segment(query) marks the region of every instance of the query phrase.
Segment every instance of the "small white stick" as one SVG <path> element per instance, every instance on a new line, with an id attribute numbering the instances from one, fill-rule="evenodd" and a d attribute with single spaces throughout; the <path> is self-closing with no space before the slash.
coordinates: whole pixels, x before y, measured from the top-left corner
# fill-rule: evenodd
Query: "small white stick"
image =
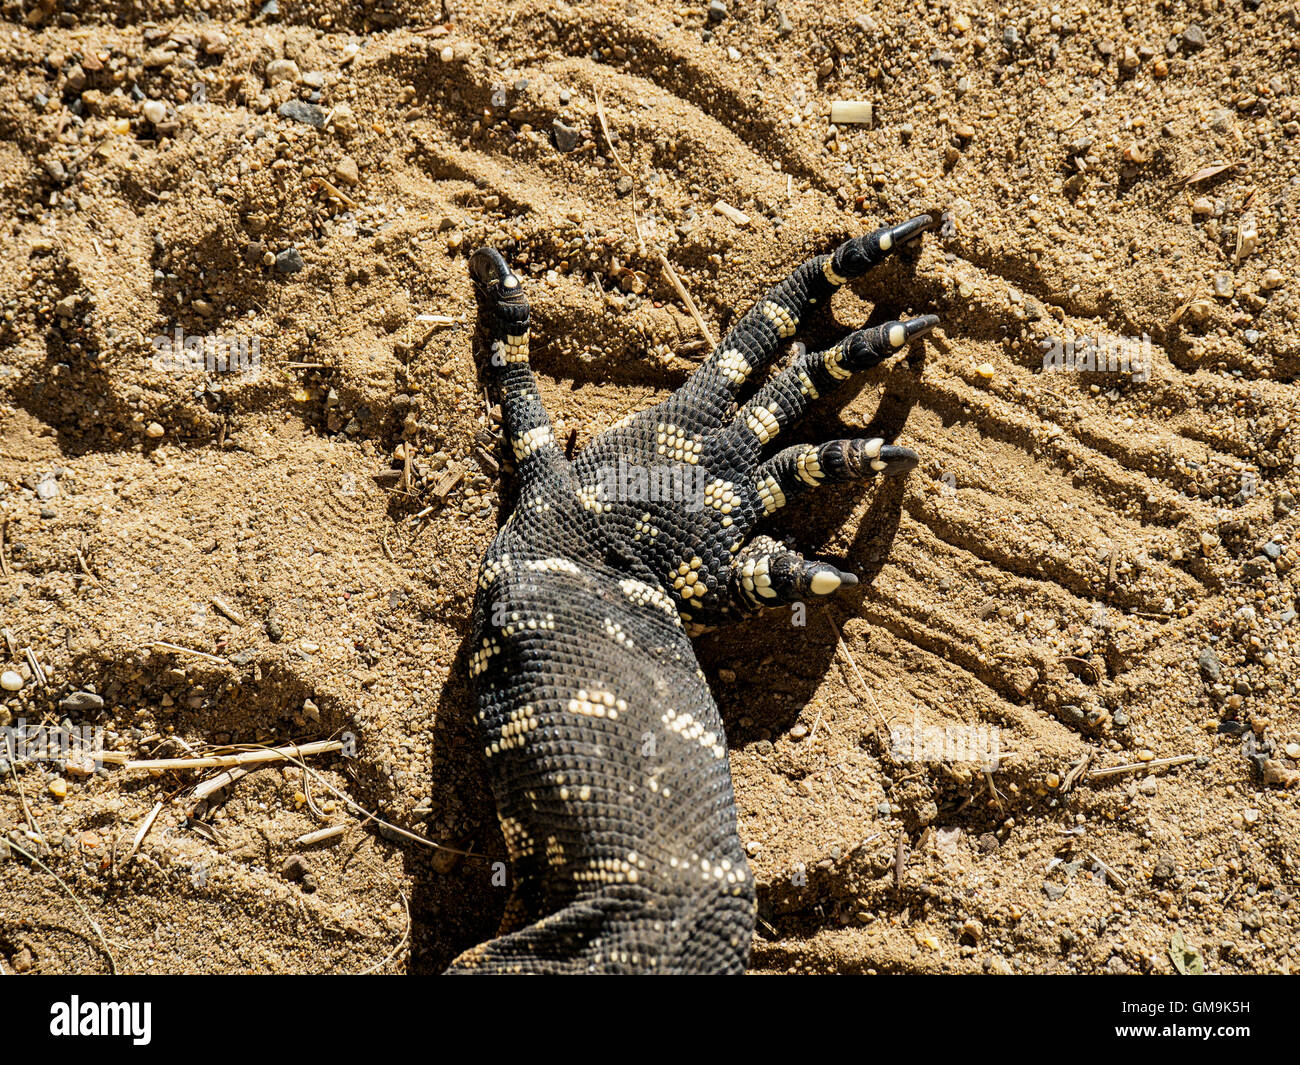
<path id="1" fill-rule="evenodd" d="M 186 654 L 213 662 L 225 665 L 229 664 L 226 659 L 190 648 L 164 641 L 155 641 L 150 647 L 155 652 L 169 652 Z"/>
<path id="2" fill-rule="evenodd" d="M 342 836 L 346 828 L 345 824 L 336 824 L 325 828 L 304 834 L 296 839 L 296 843 L 300 845 L 309 845 Z"/>
<path id="3" fill-rule="evenodd" d="M 159 759 L 128 761 L 123 767 L 128 770 L 161 770 L 223 768 L 275 761 L 288 760 L 342 750 L 344 744 L 336 739 L 282 747 L 248 750 L 233 754 L 204 756 L 192 758 Z"/>
<path id="4" fill-rule="evenodd" d="M 1194 761 L 1197 756 L 1193 754 L 1189 754 L 1144 762 L 1133 763 L 1095 770 L 1089 773 L 1086 778 L 1090 781 L 1149 769 L 1181 765 Z"/>
<path id="5" fill-rule="evenodd" d="M 159 800 L 153 807 L 142 823 L 135 835 L 130 849 L 123 862 L 123 868 L 127 865 L 136 853 L 155 821 L 164 804 Z"/>
<path id="6" fill-rule="evenodd" d="M 225 770 L 225 771 L 199 784 L 192 790 L 191 797 L 197 801 L 200 801 L 230 785 L 248 774 L 251 770 L 236 768 Z"/>
<path id="7" fill-rule="evenodd" d="M 234 624 L 242 627 L 245 623 L 245 618 L 233 607 L 224 599 L 218 595 L 214 595 L 211 600 L 213 607 Z"/>

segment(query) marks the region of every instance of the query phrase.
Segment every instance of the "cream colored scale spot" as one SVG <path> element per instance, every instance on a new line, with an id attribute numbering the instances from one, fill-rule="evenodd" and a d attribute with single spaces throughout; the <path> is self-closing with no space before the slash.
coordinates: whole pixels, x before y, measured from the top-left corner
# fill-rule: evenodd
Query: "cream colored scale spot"
<path id="1" fill-rule="evenodd" d="M 625 712 L 628 704 L 622 699 L 607 691 L 593 690 L 588 691 L 584 689 L 577 692 L 574 698 L 568 701 L 567 706 L 568 712 L 594 717 L 616 720 L 621 712 Z"/>
<path id="2" fill-rule="evenodd" d="M 517 460 L 521 460 L 549 444 L 555 444 L 551 429 L 547 426 L 538 426 L 524 432 L 520 437 L 512 441 L 512 448 Z"/>
<path id="3" fill-rule="evenodd" d="M 499 818 L 503 835 L 508 851 L 512 858 L 517 859 L 527 857 L 535 853 L 536 843 L 523 824 L 515 819 L 504 815 Z"/>
<path id="4" fill-rule="evenodd" d="M 581 486 L 576 493 L 580 503 L 585 508 L 597 514 L 603 513 L 604 506 L 601 500 L 602 490 L 601 485 Z"/>
<path id="5" fill-rule="evenodd" d="M 734 492 L 734 486 L 733 482 L 715 479 L 707 483 L 704 490 L 704 501 L 705 505 L 713 508 L 724 514 L 730 514 L 739 501 Z"/>
<path id="6" fill-rule="evenodd" d="M 694 465 L 699 463 L 699 457 L 703 445 L 702 440 L 688 433 L 683 429 L 668 423 L 661 422 L 656 425 L 656 454 L 667 457 L 675 461 Z"/>
<path id="7" fill-rule="evenodd" d="M 492 354 L 497 362 L 516 363 L 527 363 L 529 355 L 529 341 L 528 334 L 518 336 L 508 336 L 503 340 L 492 341 L 491 348 Z"/>
<path id="8" fill-rule="evenodd" d="M 540 722 L 535 715 L 534 709 L 531 704 L 510 712 L 508 721 L 502 728 L 496 740 L 487 748 L 485 753 L 489 757 L 511 749 L 524 747 L 527 733 L 539 726 Z"/>
<path id="9" fill-rule="evenodd" d="M 695 556 L 679 565 L 675 571 L 671 571 L 668 576 L 677 592 L 686 600 L 688 605 L 691 597 L 702 598 L 706 595 L 708 590 L 704 580 L 704 575 L 700 572 L 702 565 L 702 561 L 699 557 Z"/>
<path id="10" fill-rule="evenodd" d="M 799 370 L 797 374 L 800 384 L 800 389 L 802 394 L 814 400 L 819 398 L 819 394 L 813 382 L 808 374 L 804 370 Z"/>
<path id="11" fill-rule="evenodd" d="M 746 414 L 746 422 L 761 444 L 766 444 L 780 432 L 780 425 L 776 415 L 780 408 L 774 401 L 767 406 L 751 408 Z"/>
<path id="12" fill-rule="evenodd" d="M 479 587 L 487 590 L 498 578 L 511 569 L 511 556 L 507 553 L 503 553 L 499 559 L 492 560 L 484 564 L 479 580 Z"/>
<path id="13" fill-rule="evenodd" d="M 609 618 L 603 618 L 603 628 L 607 636 L 613 639 L 618 643 L 630 649 L 635 647 L 633 640 L 627 634 L 621 624 L 616 622 Z"/>
<path id="14" fill-rule="evenodd" d="M 736 385 L 743 385 L 752 372 L 752 368 L 744 356 L 738 351 L 734 349 L 727 349 L 718 357 L 717 369 L 727 380 Z"/>
<path id="15" fill-rule="evenodd" d="M 661 718 L 667 727 L 685 738 L 699 743 L 716 757 L 720 759 L 725 756 L 725 747 L 721 744 L 717 733 L 709 731 L 688 712 L 678 712 L 669 708 Z"/>
<path id="16" fill-rule="evenodd" d="M 536 572 L 559 572 L 576 576 L 580 574 L 579 567 L 570 560 L 562 558 L 547 558 L 538 560 L 528 560 L 524 565 L 526 569 Z"/>
<path id="17" fill-rule="evenodd" d="M 519 611 L 512 611 L 502 629 L 503 635 L 510 637 L 518 633 L 526 631 L 547 631 L 555 629 L 555 623 L 553 614 L 549 613 L 533 617 L 526 617 Z"/>
<path id="18" fill-rule="evenodd" d="M 828 373 L 837 380 L 843 380 L 851 377 L 851 372 L 843 364 L 844 351 L 842 345 L 836 345 L 835 347 L 827 351 L 823 358 L 823 363 Z"/>
<path id="19" fill-rule="evenodd" d="M 487 668 L 491 656 L 500 652 L 502 645 L 490 638 L 483 638 L 482 647 L 471 655 L 469 666 L 470 676 L 480 676 Z"/>
<path id="20" fill-rule="evenodd" d="M 743 564 L 741 570 L 742 588 L 753 597 L 754 595 L 764 598 L 775 598 L 778 594 L 772 587 L 769 571 L 770 565 L 770 560 L 766 555 L 756 558 L 749 558 Z"/>
<path id="21" fill-rule="evenodd" d="M 786 498 L 779 484 L 772 475 L 767 475 L 756 486 L 766 513 L 771 514 L 786 504 Z"/>
<path id="22" fill-rule="evenodd" d="M 833 257 L 828 255 L 823 264 L 823 273 L 829 283 L 835 286 L 841 286 L 847 282 L 847 278 L 837 273 L 833 266 Z"/>
<path id="23" fill-rule="evenodd" d="M 645 868 L 644 863 L 639 866 L 626 859 L 603 858 L 589 861 L 586 867 L 575 869 L 572 874 L 572 879 L 577 882 L 592 882 L 605 884 L 634 883 L 639 880 L 641 870 Z M 639 955 L 622 952 L 616 952 L 610 955 L 610 960 L 625 963 L 639 963 Z"/>
<path id="24" fill-rule="evenodd" d="M 772 324 L 780 338 L 792 337 L 797 330 L 798 323 L 796 318 L 785 308 L 770 300 L 764 302 L 761 306 L 761 312 Z"/>
<path id="25" fill-rule="evenodd" d="M 650 604 L 657 606 L 675 621 L 680 621 L 676 607 L 668 596 L 660 589 L 654 587 L 632 578 L 628 578 L 619 582 L 619 587 L 634 605 L 639 606 Z"/>
<path id="26" fill-rule="evenodd" d="M 796 461 L 796 472 L 801 480 L 810 485 L 817 485 L 824 479 L 825 474 L 820 465 L 819 450 L 816 446 L 810 446 L 800 453 Z"/>

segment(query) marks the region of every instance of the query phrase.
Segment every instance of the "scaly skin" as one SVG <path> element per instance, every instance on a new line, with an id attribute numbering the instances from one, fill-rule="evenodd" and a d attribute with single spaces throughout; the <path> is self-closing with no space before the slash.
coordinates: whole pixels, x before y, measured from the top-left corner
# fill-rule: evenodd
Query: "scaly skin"
<path id="1" fill-rule="evenodd" d="M 519 503 L 485 554 L 477 595 L 470 669 L 478 690 L 478 717 L 515 886 L 500 936 L 458 957 L 452 972 L 743 972 L 756 916 L 754 884 L 739 840 L 725 738 L 718 711 L 695 657 L 689 636 L 769 607 L 831 594 L 857 578 L 750 532 L 765 517 L 816 485 L 906 473 L 918 460 L 914 452 L 873 438 L 787 448 L 762 462 L 765 444 L 854 372 L 873 366 L 938 324 L 932 315 L 854 332 L 830 350 L 803 355 L 737 409 L 739 395 L 811 311 L 827 302 L 835 290 L 932 226 L 924 216 L 851 240 L 797 268 L 741 320 L 689 381 L 670 398 L 604 433 L 570 463 L 557 446 L 528 361 L 528 305 L 517 278 L 497 251 L 480 249 L 469 263 L 480 300 L 480 322 L 502 406 L 506 438 L 517 460 Z"/>

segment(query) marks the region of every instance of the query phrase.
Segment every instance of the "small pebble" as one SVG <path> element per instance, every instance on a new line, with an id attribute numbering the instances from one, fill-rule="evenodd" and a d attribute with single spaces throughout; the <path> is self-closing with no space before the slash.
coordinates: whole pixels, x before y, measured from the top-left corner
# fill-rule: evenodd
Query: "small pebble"
<path id="1" fill-rule="evenodd" d="M 357 164 L 351 156 L 345 156 L 336 163 L 334 170 L 334 176 L 341 184 L 353 186 L 359 183 L 359 172 Z"/>
<path id="2" fill-rule="evenodd" d="M 292 247 L 279 252 L 275 257 L 275 269 L 282 274 L 294 274 L 304 269 L 304 263 L 298 250 Z"/>
<path id="3" fill-rule="evenodd" d="M 67 783 L 62 777 L 54 777 L 48 785 L 48 790 L 51 796 L 57 800 L 61 800 L 65 798 L 67 794 Z"/>
<path id="4" fill-rule="evenodd" d="M 147 436 L 154 439 L 161 438 L 165 433 L 164 427 L 159 423 L 155 421 L 149 423 L 145 431 Z"/>
<path id="5" fill-rule="evenodd" d="M 23 680 L 20 674 L 12 670 L 6 670 L 0 676 L 0 688 L 6 691 L 13 692 L 19 691 L 23 686 Z"/>
<path id="6" fill-rule="evenodd" d="M 1197 52 L 1203 50 L 1206 46 L 1206 38 L 1203 29 L 1198 25 L 1194 23 L 1186 28 L 1181 36 L 1181 46 L 1185 52 Z"/>
<path id="7" fill-rule="evenodd" d="M 298 99 L 292 99 L 281 105 L 278 109 L 278 114 L 282 117 L 306 124 L 320 130 L 325 127 L 326 112 L 318 106 Z"/>
<path id="8" fill-rule="evenodd" d="M 229 38 L 223 31 L 215 27 L 205 27 L 199 34 L 200 45 L 205 54 L 217 56 L 224 55 L 229 48 Z"/>
<path id="9" fill-rule="evenodd" d="M 1203 677 L 1211 682 L 1216 681 L 1220 678 L 1222 670 L 1221 662 L 1212 648 L 1204 648 L 1198 656 L 1198 666 Z"/>
<path id="10" fill-rule="evenodd" d="M 556 148 L 561 152 L 568 152 L 577 148 L 581 143 L 581 132 L 575 127 L 569 126 L 557 118 L 552 123 L 553 138 Z"/>
<path id="11" fill-rule="evenodd" d="M 721 23 L 727 16 L 728 10 L 724 0 L 710 0 L 707 10 L 708 20 L 712 23 Z"/>
<path id="12" fill-rule="evenodd" d="M 284 59 L 276 59 L 267 64 L 265 71 L 266 82 L 270 87 L 285 82 L 297 82 L 300 78 L 300 71 L 295 61 Z"/>

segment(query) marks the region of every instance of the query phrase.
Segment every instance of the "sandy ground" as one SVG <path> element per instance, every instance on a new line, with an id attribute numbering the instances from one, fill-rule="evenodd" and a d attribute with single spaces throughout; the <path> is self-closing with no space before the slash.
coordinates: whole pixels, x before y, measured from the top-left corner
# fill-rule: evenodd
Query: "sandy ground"
<path id="1" fill-rule="evenodd" d="M 1297 969 L 1300 713 L 1296 636 L 1296 377 L 1300 367 L 1300 10 L 1280 0 L 1075 4 L 729 2 L 714 22 L 704 3 L 463 4 L 278 0 L 278 12 L 243 4 L 64 4 L 4 1 L 0 29 L 0 504 L 4 515 L 0 656 L 22 689 L 1 692 L 0 722 L 101 727 L 106 747 L 139 760 L 342 737 L 345 751 L 262 768 L 202 800 L 191 789 L 216 773 L 16 762 L 0 769 L 0 966 L 16 972 L 145 971 L 431 972 L 493 931 L 507 894 L 491 875 L 504 853 L 469 719 L 462 650 L 477 563 L 510 497 L 471 348 L 467 252 L 489 240 L 526 273 L 545 400 L 577 445 L 680 384 L 700 355 L 700 332 L 659 265 L 664 252 L 716 334 L 794 264 L 852 234 L 932 208 L 951 212 L 945 231 L 837 299 L 809 342 L 828 341 L 866 321 L 935 311 L 945 324 L 923 357 L 879 368 L 842 406 L 814 417 L 796 439 L 825 439 L 868 423 L 920 451 L 923 465 L 903 483 L 822 493 L 776 523 L 800 547 L 864 575 L 856 596 L 702 639 L 698 647 L 728 723 L 742 835 L 761 889 L 753 968 L 766 972 L 1048 972 L 1291 971 Z M 258 372 L 184 371 L 161 364 L 155 336 L 257 338 Z M 1082 337 L 1127 338 L 1140 365 L 1044 371 L 1044 351 Z M 1003 755 L 993 772 L 926 743 L 995 736 Z M 831 126 L 832 100 L 871 102 L 871 122 Z M 333 824 L 342 832 L 315 845 L 299 838 Z"/>

